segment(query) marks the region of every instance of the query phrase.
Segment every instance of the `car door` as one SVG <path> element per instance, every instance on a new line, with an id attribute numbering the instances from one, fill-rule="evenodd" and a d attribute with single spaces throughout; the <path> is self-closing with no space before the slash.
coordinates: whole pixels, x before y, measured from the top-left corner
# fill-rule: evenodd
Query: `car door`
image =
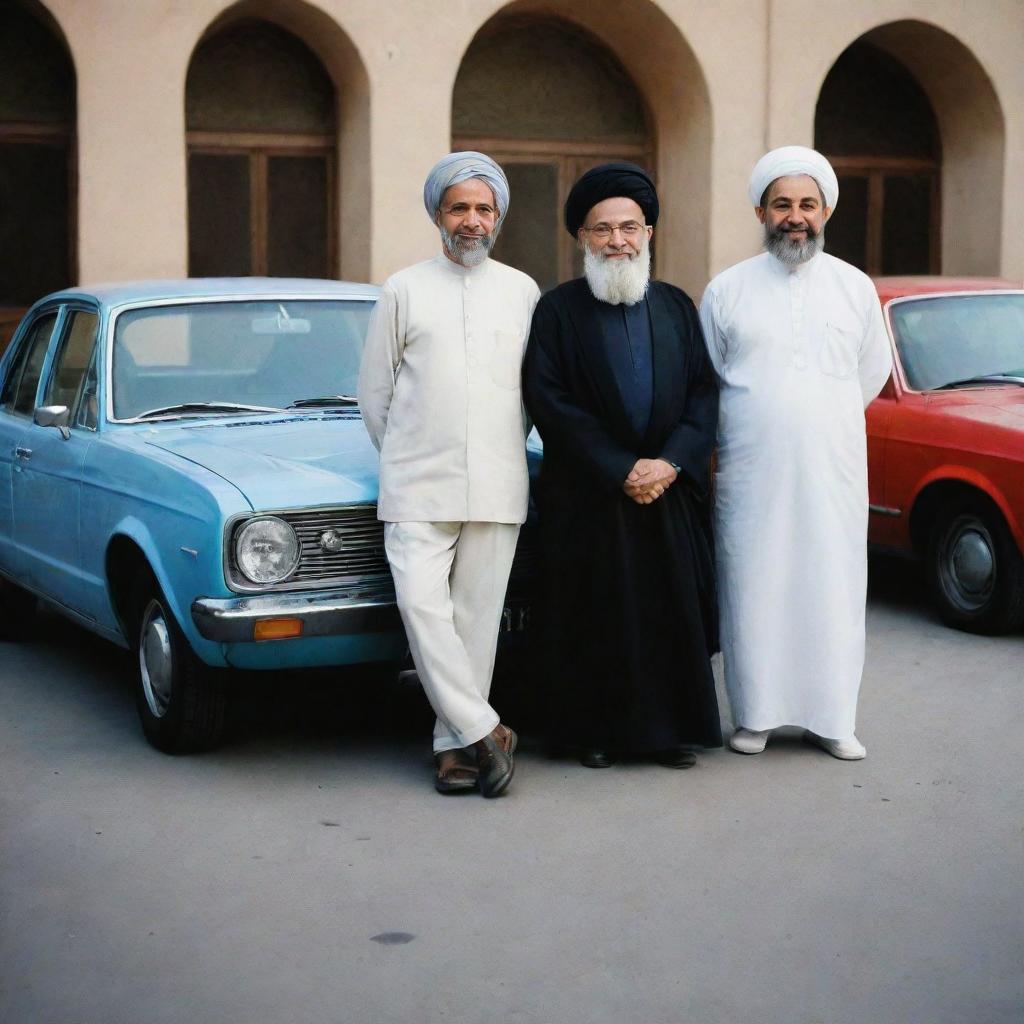
<path id="1" fill-rule="evenodd" d="M 53 337 L 37 408 L 67 409 L 67 427 L 43 426 L 30 420 L 25 427 L 20 443 L 23 453 L 13 472 L 14 542 L 20 554 L 25 581 L 35 589 L 74 610 L 81 611 L 86 587 L 82 577 L 80 551 L 82 466 L 95 435 L 95 418 L 90 412 L 84 385 L 93 359 L 99 319 L 95 308 L 68 306 Z"/>
<path id="2" fill-rule="evenodd" d="M 24 438 L 30 423 L 46 358 L 61 312 L 58 306 L 39 311 L 15 341 L 13 357 L 6 362 L 7 370 L 0 391 L 0 569 L 21 580 L 23 561 L 14 539 L 14 509 L 13 500 L 14 480 L 19 474 L 27 456 Z"/>

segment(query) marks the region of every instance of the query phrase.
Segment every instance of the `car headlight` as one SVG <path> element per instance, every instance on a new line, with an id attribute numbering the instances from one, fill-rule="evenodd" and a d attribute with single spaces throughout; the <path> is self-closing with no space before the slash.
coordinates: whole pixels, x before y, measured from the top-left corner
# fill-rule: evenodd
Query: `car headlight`
<path id="1" fill-rule="evenodd" d="M 258 584 L 271 584 L 280 582 L 287 578 L 297 566 L 300 555 L 300 544 L 294 529 L 284 520 L 270 516 L 250 520 L 236 532 L 234 544 L 236 565 L 248 580 Z"/>

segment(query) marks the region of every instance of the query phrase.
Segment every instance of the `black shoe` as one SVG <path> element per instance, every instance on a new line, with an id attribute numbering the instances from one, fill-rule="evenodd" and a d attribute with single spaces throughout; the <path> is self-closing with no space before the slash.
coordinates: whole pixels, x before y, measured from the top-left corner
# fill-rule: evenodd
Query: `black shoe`
<path id="1" fill-rule="evenodd" d="M 479 788 L 484 797 L 495 797 L 501 794 L 511 782 L 514 772 L 514 763 L 512 754 L 505 751 L 497 730 L 474 744 L 477 759 Z"/>
<path id="2" fill-rule="evenodd" d="M 580 764 L 589 768 L 604 768 L 612 766 L 616 763 L 616 757 L 611 753 L 607 751 L 598 749 L 588 749 L 583 751 L 580 757 Z"/>
<path id="3" fill-rule="evenodd" d="M 696 757 L 693 752 L 682 748 L 673 748 L 656 752 L 652 755 L 656 763 L 670 768 L 683 769 L 690 768 L 696 764 Z"/>

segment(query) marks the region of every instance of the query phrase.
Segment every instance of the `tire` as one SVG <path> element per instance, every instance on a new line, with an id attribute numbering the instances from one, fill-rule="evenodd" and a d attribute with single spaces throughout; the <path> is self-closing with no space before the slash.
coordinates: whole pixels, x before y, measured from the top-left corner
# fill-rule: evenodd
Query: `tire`
<path id="1" fill-rule="evenodd" d="M 0 575 L 0 641 L 21 641 L 30 638 L 32 634 L 39 600 L 34 595 L 6 579 Z"/>
<path id="2" fill-rule="evenodd" d="M 927 570 L 931 591 L 940 616 L 947 625 L 972 633 L 995 634 L 1012 632 L 1024 625 L 1024 561 L 999 510 L 982 497 L 968 497 L 958 499 L 940 511 L 930 533 L 927 554 Z"/>
<path id="3" fill-rule="evenodd" d="M 174 754 L 209 750 L 219 745 L 223 736 L 227 701 L 226 674 L 211 669 L 199 660 L 189 645 L 155 580 L 151 578 L 138 588 L 133 604 L 135 631 L 134 656 L 136 705 L 144 734 L 151 745 L 164 753 Z"/>

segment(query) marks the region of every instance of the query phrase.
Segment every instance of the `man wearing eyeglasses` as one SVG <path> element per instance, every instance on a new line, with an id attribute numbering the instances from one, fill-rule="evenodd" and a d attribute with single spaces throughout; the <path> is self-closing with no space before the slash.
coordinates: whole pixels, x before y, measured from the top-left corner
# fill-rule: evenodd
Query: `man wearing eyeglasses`
<path id="1" fill-rule="evenodd" d="M 636 757 L 683 769 L 696 763 L 692 748 L 721 746 L 721 731 L 710 658 L 717 645 L 716 604 L 708 503 L 709 464 L 717 427 L 717 388 L 693 302 L 678 288 L 650 279 L 650 243 L 660 209 L 652 180 L 636 165 L 612 162 L 589 170 L 574 186 L 565 205 L 565 225 L 584 253 L 584 276 L 545 293 L 535 310 L 524 368 L 524 399 L 545 444 L 540 493 L 546 577 L 545 628 L 552 745 L 574 749 L 585 766 L 598 768 Z"/>

